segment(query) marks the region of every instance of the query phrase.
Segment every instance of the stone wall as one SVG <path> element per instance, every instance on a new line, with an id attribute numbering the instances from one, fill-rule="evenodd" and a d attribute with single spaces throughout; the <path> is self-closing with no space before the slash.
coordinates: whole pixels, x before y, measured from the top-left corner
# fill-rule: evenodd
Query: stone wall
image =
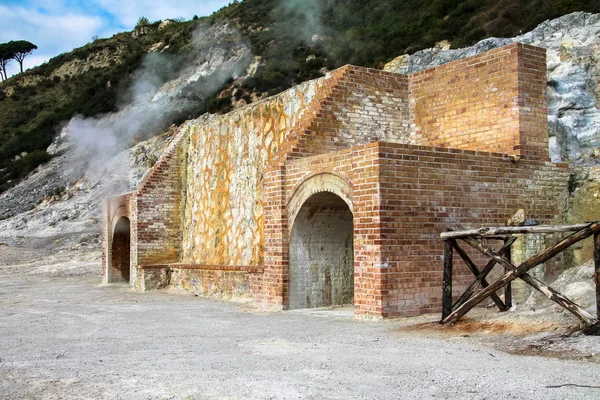
<path id="1" fill-rule="evenodd" d="M 324 78 L 302 84 L 274 97 L 192 127 L 189 154 L 186 206 L 182 261 L 218 265 L 258 265 L 264 262 L 264 202 L 263 179 L 268 166 L 276 168 L 288 158 L 323 153 L 356 144 L 384 139 L 392 141 L 405 142 L 409 140 L 408 100 L 408 82 L 405 76 L 350 66 L 346 66 L 334 71 Z"/>
<path id="2" fill-rule="evenodd" d="M 260 265 L 263 261 L 263 225 L 264 203 L 261 185 L 265 165 L 273 159 L 293 128 L 302 117 L 318 89 L 324 85 L 324 78 L 301 85 L 282 94 L 191 128 L 189 155 L 182 261 L 187 262 L 220 265 Z"/>

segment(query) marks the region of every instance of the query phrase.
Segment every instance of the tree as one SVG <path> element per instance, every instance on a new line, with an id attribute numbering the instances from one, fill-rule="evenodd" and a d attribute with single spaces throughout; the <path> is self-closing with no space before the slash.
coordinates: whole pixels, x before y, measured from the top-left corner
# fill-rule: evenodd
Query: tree
<path id="1" fill-rule="evenodd" d="M 6 44 L 8 53 L 12 54 L 12 58 L 18 62 L 20 66 L 20 72 L 23 73 L 23 62 L 24 58 L 32 52 L 32 51 L 37 49 L 38 47 L 32 43 L 24 40 L 17 41 L 11 41 Z"/>
<path id="2" fill-rule="evenodd" d="M 135 27 L 136 29 L 150 25 L 150 22 L 147 17 L 143 16 L 139 18 L 137 23 Z"/>
<path id="3" fill-rule="evenodd" d="M 11 60 L 13 59 L 13 54 L 9 51 L 7 43 L 4 43 L 0 44 L 0 77 L 1 75 L 3 81 L 7 79 L 8 78 L 6 70 L 6 67 Z"/>

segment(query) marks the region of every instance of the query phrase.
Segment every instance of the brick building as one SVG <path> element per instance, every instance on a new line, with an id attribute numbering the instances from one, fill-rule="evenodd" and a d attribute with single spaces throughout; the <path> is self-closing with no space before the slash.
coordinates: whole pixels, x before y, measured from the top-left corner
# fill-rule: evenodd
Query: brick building
<path id="1" fill-rule="evenodd" d="M 281 94 L 212 119 L 189 123 L 183 127 L 135 192 L 105 200 L 103 207 L 103 282 L 127 280 L 137 291 L 173 287 L 204 295 L 246 299 L 277 310 L 353 303 L 356 315 L 401 316 L 440 311 L 443 247 L 438 234 L 448 227 L 502 224 L 519 208 L 543 222 L 556 221 L 566 196 L 568 173 L 565 165 L 550 163 L 548 154 L 545 50 L 516 43 L 408 76 L 347 65 L 319 79 L 301 84 Z M 456 290 L 468 282 L 468 275 L 459 269 Z"/>

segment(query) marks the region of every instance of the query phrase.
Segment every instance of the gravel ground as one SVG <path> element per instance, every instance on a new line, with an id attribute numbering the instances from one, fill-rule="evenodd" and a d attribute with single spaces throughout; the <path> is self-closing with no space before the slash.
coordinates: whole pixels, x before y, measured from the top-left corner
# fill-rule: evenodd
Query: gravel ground
<path id="1" fill-rule="evenodd" d="M 474 399 L 491 398 L 600 399 L 600 388 L 575 386 L 599 386 L 600 363 L 511 354 L 503 351 L 502 334 L 490 335 L 479 329 L 464 330 L 456 329 L 436 330 L 431 323 L 435 316 L 381 322 L 353 319 L 349 309 L 262 313 L 240 304 L 222 302 L 164 292 L 135 293 L 124 285 L 99 285 L 99 252 L 65 252 L 52 254 L 0 245 L 0 399 L 380 399 L 413 398 Z"/>

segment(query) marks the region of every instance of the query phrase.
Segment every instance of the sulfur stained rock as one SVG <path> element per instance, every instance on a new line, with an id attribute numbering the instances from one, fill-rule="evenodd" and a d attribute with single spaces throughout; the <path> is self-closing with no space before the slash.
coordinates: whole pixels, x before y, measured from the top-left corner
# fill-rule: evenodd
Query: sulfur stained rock
<path id="1" fill-rule="evenodd" d="M 570 197 L 566 217 L 567 223 L 582 223 L 588 221 L 600 220 L 600 166 L 585 167 L 584 166 L 573 168 L 571 177 L 572 187 L 572 193 Z M 569 265 L 579 265 L 589 260 L 593 254 L 593 244 L 590 238 L 579 243 L 567 251 Z"/>

